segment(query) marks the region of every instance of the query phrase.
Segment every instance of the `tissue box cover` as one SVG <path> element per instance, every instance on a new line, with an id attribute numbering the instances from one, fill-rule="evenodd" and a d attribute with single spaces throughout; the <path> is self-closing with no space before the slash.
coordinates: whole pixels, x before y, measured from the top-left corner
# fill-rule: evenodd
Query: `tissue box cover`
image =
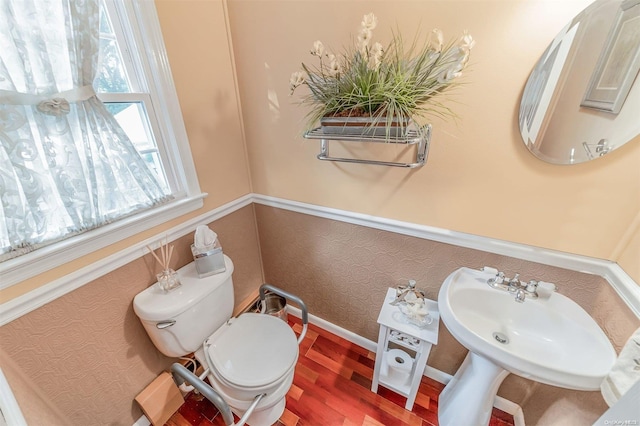
<path id="1" fill-rule="evenodd" d="M 215 274 L 223 272 L 226 270 L 222 248 L 218 247 L 205 252 L 199 252 L 193 244 L 191 247 L 194 258 L 195 265 L 199 278 L 203 278 Z"/>

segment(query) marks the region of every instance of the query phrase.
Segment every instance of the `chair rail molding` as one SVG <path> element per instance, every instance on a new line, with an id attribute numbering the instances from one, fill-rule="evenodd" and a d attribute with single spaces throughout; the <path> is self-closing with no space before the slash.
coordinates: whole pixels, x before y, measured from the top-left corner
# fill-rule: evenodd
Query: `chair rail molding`
<path id="1" fill-rule="evenodd" d="M 158 241 L 166 236 L 172 241 L 194 231 L 199 224 L 212 222 L 253 203 L 319 217 L 420 238 L 464 247 L 590 274 L 602 276 L 614 289 L 636 316 L 640 319 L 640 287 L 616 262 L 536 247 L 423 225 L 416 224 L 274 197 L 251 193 L 243 196 L 183 223 L 160 234 L 135 244 L 130 247 L 42 286 L 32 291 L 0 304 L 0 326 L 10 322 L 146 254 L 146 245 L 157 245 Z"/>
<path id="2" fill-rule="evenodd" d="M 254 203 L 319 217 L 358 225 L 424 239 L 492 253 L 584 273 L 598 275 L 602 277 L 609 283 L 637 317 L 640 318 L 640 286 L 615 262 L 586 256 L 537 247 L 429 226 L 326 207 L 257 194 L 252 194 Z"/>
<path id="3" fill-rule="evenodd" d="M 82 286 L 147 254 L 147 246 L 157 248 L 160 240 L 167 238 L 169 242 L 195 231 L 197 225 L 210 223 L 236 211 L 252 203 L 252 194 L 248 194 L 189 220 L 179 225 L 131 246 L 55 280 L 50 282 L 27 293 L 5 302 L 0 305 L 0 327 Z"/>

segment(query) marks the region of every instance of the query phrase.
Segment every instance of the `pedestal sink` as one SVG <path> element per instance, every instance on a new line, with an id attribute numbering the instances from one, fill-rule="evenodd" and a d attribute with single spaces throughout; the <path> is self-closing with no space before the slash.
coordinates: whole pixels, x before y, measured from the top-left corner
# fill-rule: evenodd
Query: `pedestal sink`
<path id="1" fill-rule="evenodd" d="M 488 425 L 497 389 L 509 372 L 538 382 L 570 389 L 594 391 L 599 390 L 600 384 L 610 370 L 616 358 L 616 353 L 609 340 L 591 316 L 572 300 L 556 292 L 536 299 L 526 298 L 523 303 L 517 303 L 513 293 L 491 287 L 487 283 L 495 274 L 461 267 L 446 278 L 440 290 L 438 300 L 441 319 L 451 333 L 469 352 L 463 363 L 439 397 L 438 417 L 441 426 L 474 425 Z"/>

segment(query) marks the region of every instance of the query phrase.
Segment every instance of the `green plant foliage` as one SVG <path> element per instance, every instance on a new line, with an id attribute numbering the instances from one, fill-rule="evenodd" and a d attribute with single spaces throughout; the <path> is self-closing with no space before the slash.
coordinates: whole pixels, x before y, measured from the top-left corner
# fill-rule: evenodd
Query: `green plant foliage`
<path id="1" fill-rule="evenodd" d="M 308 128 L 313 128 L 322 117 L 373 117 L 373 124 L 384 122 L 387 127 L 395 120 L 405 124 L 408 120 L 423 121 L 430 116 L 455 117 L 454 112 L 444 104 L 444 93 L 459 84 L 457 80 L 468 63 L 471 50 L 475 43 L 471 36 L 466 33 L 456 42 L 443 43 L 443 34 L 438 30 L 433 30 L 429 43 L 419 46 L 416 37 L 411 45 L 407 47 L 398 32 L 386 47 L 379 43 L 371 43 L 372 33 L 377 24 L 377 19 L 372 13 L 364 16 L 357 40 L 339 56 L 326 52 L 322 42 L 315 41 L 311 54 L 319 59 L 316 66 L 302 64 L 302 71 L 294 72 L 290 80 L 291 94 L 300 86 L 307 86 L 310 91 L 301 98 L 301 103 L 310 107 L 308 115 Z"/>

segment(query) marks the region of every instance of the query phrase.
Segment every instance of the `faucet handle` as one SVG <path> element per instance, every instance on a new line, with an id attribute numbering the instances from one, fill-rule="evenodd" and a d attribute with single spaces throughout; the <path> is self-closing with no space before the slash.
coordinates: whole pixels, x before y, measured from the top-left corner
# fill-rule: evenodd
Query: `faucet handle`
<path id="1" fill-rule="evenodd" d="M 534 280 L 530 280 L 528 284 L 526 286 L 526 291 L 530 293 L 534 293 L 537 289 L 538 285 L 538 282 Z"/>
<path id="2" fill-rule="evenodd" d="M 510 278 L 505 278 L 504 280 L 512 289 L 520 286 L 519 275 L 520 274 L 516 273 L 513 278 L 509 279 Z"/>

